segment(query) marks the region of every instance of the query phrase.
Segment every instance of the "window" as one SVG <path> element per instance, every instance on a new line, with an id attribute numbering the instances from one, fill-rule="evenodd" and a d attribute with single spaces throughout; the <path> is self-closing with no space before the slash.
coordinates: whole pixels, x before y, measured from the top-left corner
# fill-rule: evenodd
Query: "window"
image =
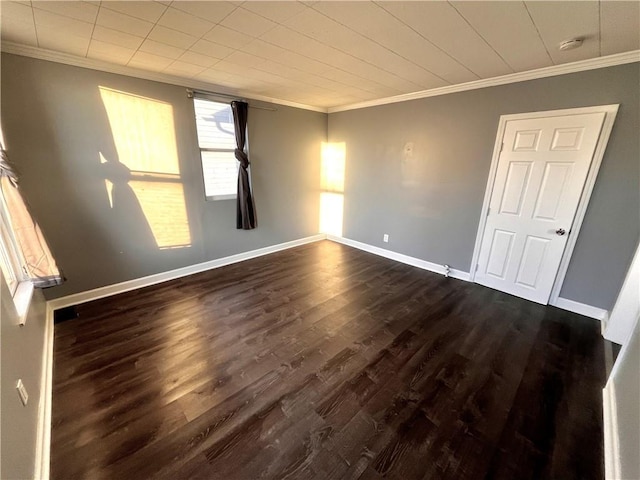
<path id="1" fill-rule="evenodd" d="M 20 325 L 24 325 L 33 290 L 33 283 L 27 279 L 24 270 L 25 263 L 18 247 L 17 240 L 13 230 L 2 188 L 0 188 L 0 268 L 10 291 L 15 309 L 18 315 L 18 320 Z"/>
<path id="2" fill-rule="evenodd" d="M 19 324 L 24 325 L 34 288 L 58 285 L 62 283 L 62 277 L 45 242 L 39 227 L 29 214 L 25 203 L 15 183 L 17 179 L 15 172 L 8 160 L 0 127 L 0 269 L 10 291 Z"/>
<path id="3" fill-rule="evenodd" d="M 21 272 L 21 262 L 15 247 L 15 241 L 6 212 L 4 199 L 0 196 L 0 267 L 13 297 L 22 277 Z"/>
<path id="4" fill-rule="evenodd" d="M 13 297 L 17 290 L 19 284 L 23 279 L 22 266 L 24 263 L 17 245 L 15 236 L 12 227 L 7 204 L 4 197 L 3 190 L 5 183 L 5 179 L 0 178 L 0 268 L 11 293 Z M 4 136 L 0 127 L 0 148 L 4 149 Z M 2 160 L 4 160 L 4 150 Z"/>
<path id="5" fill-rule="evenodd" d="M 230 104 L 216 102 L 201 98 L 194 98 L 194 103 L 196 118 L 196 125 L 202 164 L 205 188 L 205 195 L 208 200 L 214 200 L 235 199 L 237 194 L 237 183 L 239 163 L 236 159 L 234 152 L 236 145 L 234 123 Z"/>

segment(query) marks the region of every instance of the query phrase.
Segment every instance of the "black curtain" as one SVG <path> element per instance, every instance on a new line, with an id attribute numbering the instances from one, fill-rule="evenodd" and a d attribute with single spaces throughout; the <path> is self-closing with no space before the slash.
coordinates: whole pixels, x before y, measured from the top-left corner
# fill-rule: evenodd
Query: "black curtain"
<path id="1" fill-rule="evenodd" d="M 247 119 L 248 115 L 248 104 L 240 101 L 232 101 L 231 106 L 233 114 L 235 131 L 236 143 L 235 156 L 240 164 L 238 174 L 237 199 L 237 229 L 241 229 L 248 230 L 256 228 L 257 224 L 254 201 L 250 189 L 248 169 L 249 164 L 249 160 L 245 151 Z"/>

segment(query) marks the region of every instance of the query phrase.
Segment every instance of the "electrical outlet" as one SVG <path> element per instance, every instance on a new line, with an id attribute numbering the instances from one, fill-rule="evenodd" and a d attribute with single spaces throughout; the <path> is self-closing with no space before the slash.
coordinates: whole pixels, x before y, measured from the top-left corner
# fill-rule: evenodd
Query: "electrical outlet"
<path id="1" fill-rule="evenodd" d="M 389 235 L 387 234 L 383 234 L 383 242 L 388 243 L 389 241 Z"/>
<path id="2" fill-rule="evenodd" d="M 23 405 L 26 406 L 28 401 L 28 394 L 24 385 L 21 379 L 20 378 L 17 382 L 16 387 L 18 394 Z"/>

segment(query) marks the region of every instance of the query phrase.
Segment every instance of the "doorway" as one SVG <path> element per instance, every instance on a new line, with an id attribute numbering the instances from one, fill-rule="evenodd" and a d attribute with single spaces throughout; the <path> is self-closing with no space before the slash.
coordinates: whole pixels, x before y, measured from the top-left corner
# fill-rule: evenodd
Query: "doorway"
<path id="1" fill-rule="evenodd" d="M 473 259 L 471 277 L 477 283 L 542 304 L 553 303 L 557 300 L 613 123 L 618 105 L 501 116 Z"/>

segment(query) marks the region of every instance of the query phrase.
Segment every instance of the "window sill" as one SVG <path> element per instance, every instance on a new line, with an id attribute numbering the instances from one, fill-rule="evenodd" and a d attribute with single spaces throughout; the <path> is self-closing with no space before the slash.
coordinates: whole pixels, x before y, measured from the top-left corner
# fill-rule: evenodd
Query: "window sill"
<path id="1" fill-rule="evenodd" d="M 13 301 L 18 317 L 19 325 L 22 326 L 25 324 L 34 289 L 33 283 L 29 281 L 23 281 L 18 284 L 16 291 L 13 296 Z"/>
<path id="2" fill-rule="evenodd" d="M 227 195 L 224 195 L 206 196 L 206 200 L 209 201 L 230 200 L 234 200 L 238 197 L 237 196 L 236 194 L 231 194 Z"/>

